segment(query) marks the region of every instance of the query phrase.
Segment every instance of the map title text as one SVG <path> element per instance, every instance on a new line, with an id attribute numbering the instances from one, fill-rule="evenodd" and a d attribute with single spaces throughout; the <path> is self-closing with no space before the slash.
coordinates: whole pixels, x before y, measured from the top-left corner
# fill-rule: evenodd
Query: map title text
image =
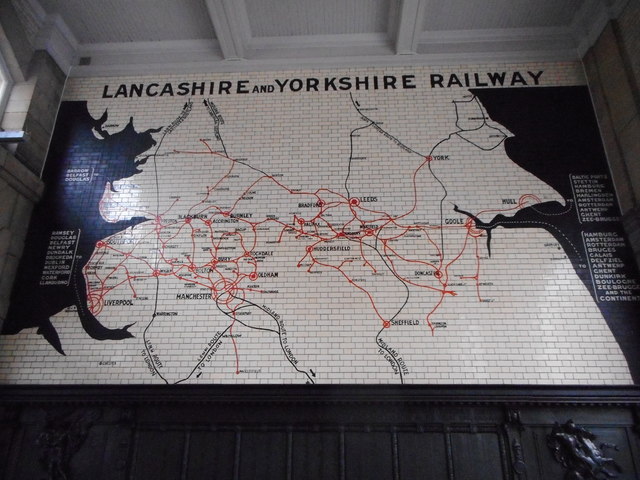
<path id="1" fill-rule="evenodd" d="M 114 85 L 104 84 L 101 98 L 130 98 L 153 97 L 193 96 L 264 93 L 354 91 L 416 89 L 420 83 L 414 74 L 404 74 L 402 75 L 371 75 L 293 78 L 275 79 L 269 83 L 254 82 L 242 79 L 237 80 L 131 83 Z M 427 84 L 429 88 L 451 88 L 519 86 L 539 86 L 543 70 L 535 72 L 528 71 L 498 72 L 430 73 Z"/>

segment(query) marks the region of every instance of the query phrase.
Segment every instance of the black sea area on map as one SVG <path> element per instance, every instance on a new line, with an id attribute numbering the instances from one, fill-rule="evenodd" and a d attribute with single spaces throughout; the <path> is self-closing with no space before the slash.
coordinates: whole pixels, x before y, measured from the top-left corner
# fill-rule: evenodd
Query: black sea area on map
<path id="1" fill-rule="evenodd" d="M 88 335 L 98 340 L 119 340 L 132 337 L 128 329 L 131 325 L 123 325 L 119 328 L 107 328 L 96 319 L 89 308 L 83 271 L 98 241 L 146 221 L 142 216 L 112 223 L 105 221 L 98 210 L 107 183 L 113 188 L 113 182 L 140 173 L 139 167 L 146 159 L 135 159 L 156 144 L 151 134 L 160 129 L 136 132 L 132 118 L 122 131 L 111 134 L 102 129 L 109 117 L 106 110 L 99 119 L 94 119 L 89 113 L 86 102 L 63 102 L 60 107 L 43 176 L 46 187 L 43 197 L 34 209 L 22 258 L 18 269 L 7 317 L 3 326 L 2 334 L 15 334 L 26 328 L 35 328 L 55 349 L 64 354 L 59 335 L 49 318 L 67 307 L 74 306 L 83 328 Z M 73 246 L 69 250 L 68 274 L 52 281 L 43 281 L 44 266 L 54 238 L 66 238 L 64 246 Z"/>
<path id="2" fill-rule="evenodd" d="M 488 222 L 476 222 L 478 227 L 490 231 L 496 228 L 542 228 L 548 231 L 562 247 L 579 277 L 591 293 L 625 356 L 635 383 L 640 383 L 640 327 L 637 321 L 640 316 L 640 301 L 603 301 L 595 288 L 583 237 L 585 232 L 612 232 L 625 239 L 625 234 L 620 222 L 580 222 L 574 202 L 571 175 L 595 175 L 609 177 L 609 171 L 587 86 L 564 87 L 504 88 L 472 89 L 472 93 L 479 99 L 491 119 L 506 127 L 513 135 L 505 141 L 505 150 L 511 160 L 558 191 L 566 201 L 566 206 L 553 201 L 520 209 L 514 216 L 499 215 Z M 622 253 L 623 272 L 629 279 L 639 279 L 639 275 L 631 251 L 627 247 Z M 619 208 L 615 207 L 609 215 L 620 217 Z M 495 243 L 498 232 L 494 231 L 492 236 Z"/>

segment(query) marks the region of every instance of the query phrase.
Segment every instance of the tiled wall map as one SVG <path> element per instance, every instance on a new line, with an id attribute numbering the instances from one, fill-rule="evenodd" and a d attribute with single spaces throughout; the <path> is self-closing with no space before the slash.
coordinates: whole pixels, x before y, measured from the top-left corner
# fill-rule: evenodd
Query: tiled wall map
<path id="1" fill-rule="evenodd" d="M 47 189 L 34 217 L 0 346 L 0 380 L 9 383 L 499 383 L 628 384 L 639 378 L 637 319 L 640 308 L 640 284 L 618 219 L 620 215 L 580 65 L 570 63 L 444 67 L 408 67 L 171 76 L 69 79 L 44 173 Z"/>

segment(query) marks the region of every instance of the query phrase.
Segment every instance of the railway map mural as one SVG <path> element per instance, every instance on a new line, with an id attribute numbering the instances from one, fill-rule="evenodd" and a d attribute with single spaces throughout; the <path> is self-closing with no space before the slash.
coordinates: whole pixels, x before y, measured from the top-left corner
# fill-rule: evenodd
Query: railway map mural
<path id="1" fill-rule="evenodd" d="M 509 383 L 629 384 L 640 379 L 639 345 L 640 283 L 620 222 L 620 214 L 588 92 L 578 65 L 569 63 L 446 67 L 411 67 L 143 77 L 69 79 L 43 174 L 47 190 L 36 208 L 0 343 L 0 380 L 7 383 Z"/>

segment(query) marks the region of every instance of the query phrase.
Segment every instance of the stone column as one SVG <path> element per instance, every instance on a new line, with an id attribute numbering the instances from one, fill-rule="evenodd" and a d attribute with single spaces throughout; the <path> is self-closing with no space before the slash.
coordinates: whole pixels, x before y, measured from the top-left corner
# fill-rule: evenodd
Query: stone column
<path id="1" fill-rule="evenodd" d="M 40 179 L 19 161 L 7 150 L 0 146 L 0 328 L 3 322 L 8 309 L 10 293 L 20 257 L 23 249 L 30 216 L 34 205 L 39 199 L 42 193 L 44 185 Z"/>
<path id="2" fill-rule="evenodd" d="M 20 66 L 19 72 L 21 77 L 16 79 L 4 113 L 0 112 L 0 126 L 7 130 L 24 130 L 28 137 L 25 142 L 0 146 L 0 329 L 8 309 L 9 300 L 19 260 L 21 256 L 32 210 L 36 202 L 40 199 L 44 186 L 39 177 L 44 163 L 66 77 L 47 51 L 29 49 L 27 40 L 15 18 L 10 23 L 11 5 L 0 0 L 0 18 L 3 22 L 3 51 L 10 48 Z"/>
<path id="3" fill-rule="evenodd" d="M 640 265 L 640 74 L 640 0 L 631 0 L 618 18 L 608 24 L 593 47 L 584 55 L 583 62 L 605 146 L 623 217 L 623 222 L 636 258 L 636 262 Z"/>

